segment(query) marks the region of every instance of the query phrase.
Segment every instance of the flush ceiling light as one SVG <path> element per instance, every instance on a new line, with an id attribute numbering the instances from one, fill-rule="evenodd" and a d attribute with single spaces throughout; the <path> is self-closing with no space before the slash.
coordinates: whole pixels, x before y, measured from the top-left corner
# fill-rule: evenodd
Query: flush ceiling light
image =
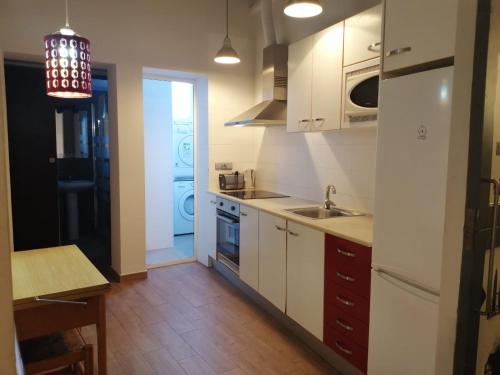
<path id="1" fill-rule="evenodd" d="M 323 9 L 321 5 L 319 0 L 288 0 L 288 3 L 283 12 L 288 16 L 296 18 L 308 18 L 316 16 L 322 13 Z"/>
<path id="2" fill-rule="evenodd" d="M 55 33 L 44 36 L 46 64 L 46 81 L 47 95 L 60 98 L 88 98 L 92 96 L 91 72 L 90 59 L 90 44 L 89 40 L 78 35 L 69 27 L 68 6 L 68 0 L 66 0 L 66 21 L 65 26 Z"/>
<path id="3" fill-rule="evenodd" d="M 226 35 L 224 39 L 222 48 L 218 51 L 214 59 L 215 63 L 226 64 L 236 64 L 241 61 L 237 53 L 233 48 L 231 44 L 231 41 L 228 34 L 229 16 L 229 11 L 228 0 L 226 0 Z"/>

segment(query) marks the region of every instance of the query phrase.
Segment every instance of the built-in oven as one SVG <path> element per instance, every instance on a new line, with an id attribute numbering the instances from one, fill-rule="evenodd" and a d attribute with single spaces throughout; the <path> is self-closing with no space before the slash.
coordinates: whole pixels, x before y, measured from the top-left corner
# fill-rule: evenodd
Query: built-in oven
<path id="1" fill-rule="evenodd" d="M 217 197 L 216 203 L 217 207 L 217 260 L 226 266 L 234 272 L 239 274 L 239 254 L 240 232 L 240 209 L 239 204 L 223 198 Z"/>
<path id="2" fill-rule="evenodd" d="M 379 74 L 380 76 L 380 58 L 376 58 L 343 68 L 342 122 L 341 126 L 345 128 L 371 126 L 377 124 L 378 108 Z"/>

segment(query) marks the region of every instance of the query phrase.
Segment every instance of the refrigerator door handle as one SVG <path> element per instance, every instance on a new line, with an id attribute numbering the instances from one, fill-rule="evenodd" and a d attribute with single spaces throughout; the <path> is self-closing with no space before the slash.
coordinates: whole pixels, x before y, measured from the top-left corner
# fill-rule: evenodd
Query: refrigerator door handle
<path id="1" fill-rule="evenodd" d="M 403 283 L 410 285 L 410 286 L 425 292 L 436 297 L 440 297 L 440 292 L 434 288 L 421 283 L 417 281 L 402 275 L 394 271 L 390 270 L 385 267 L 378 265 L 373 264 L 372 269 L 379 274 L 386 275 Z"/>

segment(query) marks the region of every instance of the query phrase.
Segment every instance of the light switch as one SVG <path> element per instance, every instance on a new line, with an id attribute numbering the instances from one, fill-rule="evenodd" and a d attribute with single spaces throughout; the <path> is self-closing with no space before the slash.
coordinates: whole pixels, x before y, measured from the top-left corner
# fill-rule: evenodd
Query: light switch
<path id="1" fill-rule="evenodd" d="M 233 165 L 232 162 L 216 162 L 215 165 L 215 170 L 231 170 L 233 169 Z"/>

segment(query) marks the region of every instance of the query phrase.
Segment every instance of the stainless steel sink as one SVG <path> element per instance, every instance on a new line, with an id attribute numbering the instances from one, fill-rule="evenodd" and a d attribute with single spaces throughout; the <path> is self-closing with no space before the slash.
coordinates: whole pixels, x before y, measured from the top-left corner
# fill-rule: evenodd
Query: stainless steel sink
<path id="1" fill-rule="evenodd" d="M 306 208 L 287 209 L 286 211 L 290 212 L 294 214 L 309 218 L 316 219 L 325 219 L 337 217 L 345 217 L 360 216 L 364 216 L 365 214 L 355 211 L 339 208 L 334 208 L 326 209 L 322 207 L 304 207 Z"/>

